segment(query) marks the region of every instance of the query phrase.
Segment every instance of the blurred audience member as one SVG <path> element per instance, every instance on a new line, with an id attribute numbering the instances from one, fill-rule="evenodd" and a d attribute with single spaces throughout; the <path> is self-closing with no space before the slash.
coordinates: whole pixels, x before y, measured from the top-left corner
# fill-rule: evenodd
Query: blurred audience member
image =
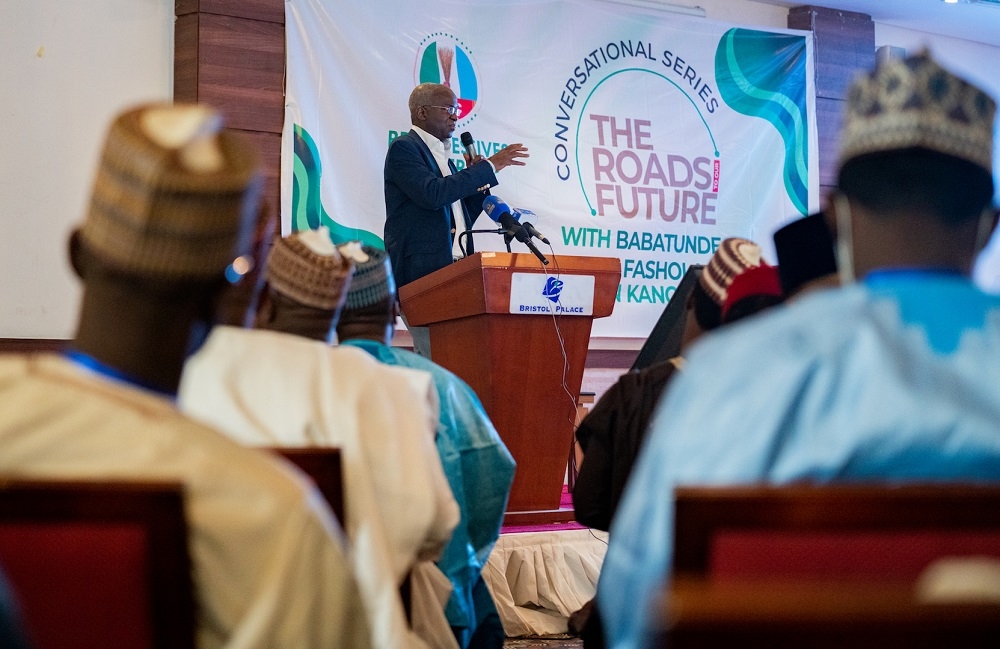
<path id="1" fill-rule="evenodd" d="M 114 120 L 107 135 L 87 216 L 70 241 L 71 262 L 85 285 L 77 334 L 65 356 L 8 356 L 0 358 L 0 473 L 40 479 L 175 480 L 184 483 L 197 608 L 197 646 L 203 649 L 222 647 L 369 647 L 369 633 L 336 523 L 317 493 L 283 463 L 270 456 L 243 448 L 179 413 L 173 402 L 187 348 L 197 344 L 209 327 L 226 272 L 246 246 L 262 180 L 251 144 L 236 135 L 220 131 L 221 116 L 203 107 L 154 105 L 128 111 Z"/>
<path id="2" fill-rule="evenodd" d="M 837 269 L 833 236 L 825 214 L 820 212 L 792 222 L 778 230 L 773 235 L 782 290 L 786 300 L 813 290 L 824 288 L 832 288 L 840 285 Z"/>
<path id="3" fill-rule="evenodd" d="M 584 453 L 584 460 L 574 484 L 573 498 L 576 520 L 584 525 L 607 531 L 610 527 L 625 485 L 638 455 L 654 411 L 672 377 L 684 369 L 684 357 L 679 357 L 625 374 L 608 389 L 577 429 L 576 436 Z M 781 301 L 776 270 L 762 262 L 760 246 L 748 240 L 732 238 L 724 240 L 707 265 L 687 301 L 685 327 L 682 336 L 682 354 L 703 335 L 733 321 L 773 306 Z M 593 599 L 569 618 L 570 631 L 582 635 L 586 647 L 604 647 L 599 615 L 594 614 Z"/>
<path id="4" fill-rule="evenodd" d="M 672 555 L 674 485 L 682 484 L 785 483 L 797 481 L 987 481 L 1000 476 L 1000 300 L 978 290 L 969 279 L 973 261 L 994 226 L 992 177 L 994 101 L 923 54 L 885 63 L 851 85 L 842 135 L 838 189 L 829 212 L 837 224 L 838 271 L 849 284 L 838 290 L 819 291 L 703 342 L 690 355 L 687 371 L 675 382 L 653 424 L 614 523 L 598 589 L 598 601 L 609 645 L 615 648 L 646 646 L 652 632 L 652 611 L 667 577 Z"/>
<path id="5" fill-rule="evenodd" d="M 448 370 L 415 353 L 391 346 L 398 308 L 390 260 L 385 251 L 353 243 L 340 249 L 355 262 L 349 293 L 337 327 L 339 343 L 362 349 L 382 363 L 426 371 L 433 377 L 440 403 L 440 415 L 437 428 L 437 448 L 452 491 L 459 505 L 461 519 L 437 565 L 453 584 L 453 592 L 446 609 L 447 619 L 461 648 L 501 648 L 505 637 L 494 602 L 481 576 L 481 571 L 498 537 L 514 473 L 515 463 L 485 412 L 478 397 L 468 385 Z"/>
<path id="6" fill-rule="evenodd" d="M 269 208 L 262 202 L 256 218 L 249 252 L 240 259 L 239 268 L 231 268 L 226 273 L 233 278 L 240 277 L 239 281 L 231 284 L 223 292 L 216 310 L 215 323 L 243 327 L 252 327 L 263 282 L 263 268 L 277 228 L 277 220 L 274 214 L 269 213 Z"/>
<path id="7" fill-rule="evenodd" d="M 577 428 L 576 437 L 584 453 L 584 459 L 574 485 L 573 497 L 576 520 L 585 525 L 602 530 L 608 530 L 619 500 L 646 433 L 646 429 L 662 393 L 674 373 L 683 367 L 684 361 L 681 356 L 640 370 L 626 373 L 609 388 Z M 704 333 L 718 328 L 722 322 L 722 312 L 731 284 L 738 275 L 761 264 L 761 248 L 747 239 L 730 238 L 724 240 L 706 266 L 686 303 L 686 315 L 681 349 L 684 354 Z"/>
<path id="8" fill-rule="evenodd" d="M 429 374 L 382 366 L 360 350 L 328 346 L 350 281 L 352 263 L 337 251 L 326 228 L 294 234 L 274 242 L 267 263 L 255 330 L 219 325 L 185 367 L 179 397 L 182 410 L 245 444 L 271 446 L 335 446 L 341 448 L 344 471 L 345 525 L 351 544 L 352 561 L 372 627 L 375 645 L 384 649 L 423 645 L 409 630 L 398 588 L 418 560 L 438 557 L 459 517 L 434 445 L 438 400 Z M 415 606 L 426 591 L 415 587 L 413 595 Z"/>
<path id="9" fill-rule="evenodd" d="M 779 268 L 761 263 L 760 266 L 750 268 L 737 275 L 730 284 L 721 312 L 722 324 L 729 324 L 756 314 L 781 303 L 784 299 L 779 277 Z"/>
<path id="10" fill-rule="evenodd" d="M 26 639 L 17 605 L 16 599 L 10 589 L 6 577 L 0 571 L 0 646 L 4 649 L 28 649 L 29 645 Z"/>

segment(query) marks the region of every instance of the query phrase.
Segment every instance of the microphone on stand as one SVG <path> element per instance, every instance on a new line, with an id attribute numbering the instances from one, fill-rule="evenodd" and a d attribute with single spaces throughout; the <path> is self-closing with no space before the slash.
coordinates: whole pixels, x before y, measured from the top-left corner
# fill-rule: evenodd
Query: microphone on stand
<path id="1" fill-rule="evenodd" d="M 530 222 L 521 220 L 524 214 L 522 211 L 515 208 L 514 212 L 515 212 L 514 216 L 529 235 L 541 241 L 547 245 L 551 245 L 549 240 L 533 226 Z"/>
<path id="2" fill-rule="evenodd" d="M 511 236 L 527 246 L 544 265 L 548 265 L 549 262 L 534 245 L 531 240 L 531 236 L 517 221 L 511 213 L 511 208 L 499 198 L 494 196 L 487 196 L 483 203 L 483 209 L 491 219 L 500 224 L 506 231 Z"/>

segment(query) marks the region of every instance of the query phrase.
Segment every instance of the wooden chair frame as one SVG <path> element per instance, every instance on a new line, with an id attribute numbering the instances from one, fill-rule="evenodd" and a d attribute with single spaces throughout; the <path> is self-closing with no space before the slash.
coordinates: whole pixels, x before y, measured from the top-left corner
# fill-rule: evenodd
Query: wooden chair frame
<path id="1" fill-rule="evenodd" d="M 304 473 L 312 479 L 342 526 L 346 526 L 341 451 L 338 447 L 267 447 L 266 450 L 282 457 L 295 465 Z"/>

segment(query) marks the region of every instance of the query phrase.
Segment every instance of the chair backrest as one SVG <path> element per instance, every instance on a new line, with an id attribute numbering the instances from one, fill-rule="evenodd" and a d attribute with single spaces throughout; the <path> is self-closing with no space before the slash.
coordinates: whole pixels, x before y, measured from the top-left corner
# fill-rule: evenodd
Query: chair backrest
<path id="1" fill-rule="evenodd" d="M 689 581 L 681 579 L 674 582 L 668 598 L 663 600 L 659 614 L 662 625 L 657 645 L 674 649 L 729 649 L 733 647 L 767 647 L 771 649 L 844 649 L 883 649 L 890 647 L 921 649 L 994 648 L 1000 638 L 1000 605 L 993 603 L 929 603 L 920 601 L 909 586 L 897 583 L 861 582 L 832 584 L 825 582 L 727 582 Z"/>
<path id="2" fill-rule="evenodd" d="M 293 463 L 304 473 L 312 479 L 342 526 L 346 525 L 343 486 L 341 452 L 339 448 L 331 447 L 267 447 L 268 450 L 283 457 Z"/>
<path id="3" fill-rule="evenodd" d="M 176 483 L 8 481 L 0 484 L 0 561 L 17 598 L 28 634 L 37 649 L 130 647 L 136 649 L 194 649 L 194 605 L 182 487 Z"/>
<path id="4" fill-rule="evenodd" d="M 681 577 L 721 579 L 796 578 L 872 578 L 913 581 L 930 562 L 944 556 L 984 556 L 1000 558 L 1000 487 L 953 485 L 872 486 L 864 485 L 808 486 L 798 485 L 774 487 L 679 488 L 676 492 L 674 574 Z"/>
<path id="5" fill-rule="evenodd" d="M 346 527 L 341 451 L 335 447 L 267 447 L 267 450 L 283 457 L 296 465 L 299 469 L 313 480 L 342 526 Z M 411 577 L 409 572 L 400 587 L 399 591 L 408 622 L 411 621 Z"/>

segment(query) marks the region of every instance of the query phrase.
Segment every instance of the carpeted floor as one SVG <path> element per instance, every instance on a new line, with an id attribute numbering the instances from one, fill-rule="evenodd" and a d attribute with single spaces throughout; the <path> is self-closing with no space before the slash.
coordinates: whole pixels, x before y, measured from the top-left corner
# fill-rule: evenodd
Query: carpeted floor
<path id="1" fill-rule="evenodd" d="M 505 649 L 582 649 L 583 644 L 580 638 L 567 635 L 560 635 L 556 636 L 508 638 L 504 644 Z"/>

